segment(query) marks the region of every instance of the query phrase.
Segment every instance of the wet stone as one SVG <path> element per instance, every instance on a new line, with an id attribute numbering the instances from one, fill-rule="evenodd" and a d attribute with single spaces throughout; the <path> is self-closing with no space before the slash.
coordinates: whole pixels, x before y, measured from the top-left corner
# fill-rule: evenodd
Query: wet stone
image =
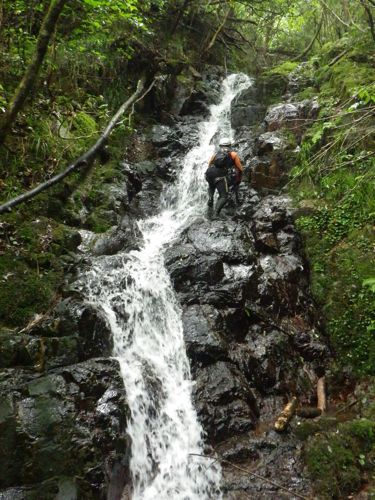
<path id="1" fill-rule="evenodd" d="M 228 363 L 218 361 L 217 363 L 198 369 L 195 374 L 194 398 L 199 416 L 202 422 L 204 427 L 212 438 L 216 441 L 220 441 L 236 434 L 250 430 L 254 427 L 257 417 L 258 412 L 255 400 L 251 390 L 244 377 L 236 368 Z"/>
<path id="2" fill-rule="evenodd" d="M 173 140 L 175 132 L 174 131 L 171 127 L 164 125 L 155 125 L 152 127 L 151 136 L 151 142 L 156 146 L 164 146 L 168 144 Z"/>
<path id="3" fill-rule="evenodd" d="M 201 90 L 193 90 L 188 98 L 184 102 L 180 111 L 180 115 L 194 115 L 207 116 L 209 113 L 209 108 L 207 104 L 206 99 L 205 93 Z"/>
<path id="4" fill-rule="evenodd" d="M 213 284 L 217 283 L 223 278 L 224 274 L 223 264 L 219 257 L 215 255 L 198 255 L 193 245 L 186 244 L 181 245 L 177 245 L 167 250 L 165 256 L 165 263 L 175 287 L 176 291 L 186 291 L 194 284 L 198 282 L 203 282 L 209 284 Z"/>
<path id="5" fill-rule="evenodd" d="M 140 243 L 140 232 L 135 221 L 127 215 L 122 218 L 121 222 L 111 233 L 97 239 L 93 248 L 93 253 L 96 255 L 113 255 L 121 251 L 130 252 L 128 251 L 139 249 Z"/>
<path id="6" fill-rule="evenodd" d="M 38 497 L 37 492 L 43 491 L 48 492 L 51 484 L 56 494 L 72 492 L 76 486 L 77 498 L 105 498 L 109 470 L 117 463 L 125 467 L 129 440 L 126 435 L 126 422 L 128 416 L 124 389 L 117 362 L 113 360 L 97 359 L 68 367 L 60 368 L 45 376 L 33 376 L 19 370 L 19 384 L 16 392 L 14 387 L 0 380 L 0 385 L 2 397 L 0 403 L 0 447 L 8 452 L 0 456 L 0 468 L 3 473 L 0 478 L 0 497 L 26 494 L 25 498 L 56 498 L 46 493 Z M 64 484 L 56 477 L 65 476 Z"/>
<path id="7" fill-rule="evenodd" d="M 245 223 L 226 220 L 216 220 L 214 221 L 200 221 L 192 225 L 185 234 L 186 240 L 195 247 L 198 252 L 203 254 L 214 253 L 219 256 L 227 262 L 237 263 L 251 263 L 254 259 L 254 248 L 253 237 L 249 228 Z"/>
<path id="8" fill-rule="evenodd" d="M 279 152 L 284 151 L 287 147 L 286 141 L 283 137 L 274 132 L 266 132 L 258 137 L 255 143 L 256 153 L 261 156 L 267 154 Z"/>
<path id="9" fill-rule="evenodd" d="M 183 322 L 185 343 L 187 348 L 187 352 L 190 358 L 195 361 L 209 361 L 223 359 L 227 358 L 227 345 L 223 337 L 222 332 L 223 327 L 221 318 L 216 309 L 207 305 L 200 306 L 194 305 L 184 309 L 183 314 Z"/>

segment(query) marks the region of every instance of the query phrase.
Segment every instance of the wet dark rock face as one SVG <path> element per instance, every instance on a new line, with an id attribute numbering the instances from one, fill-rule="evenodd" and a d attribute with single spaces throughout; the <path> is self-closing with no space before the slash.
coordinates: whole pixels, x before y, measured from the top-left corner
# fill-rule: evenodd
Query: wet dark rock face
<path id="1" fill-rule="evenodd" d="M 259 191 L 269 193 L 283 185 L 287 179 L 288 172 L 293 165 L 298 152 L 298 146 L 307 123 L 316 118 L 320 107 L 315 100 L 294 101 L 292 91 L 298 88 L 295 81 L 294 85 L 288 86 L 287 102 L 266 107 L 267 100 L 263 89 L 256 85 L 241 93 L 233 102 L 231 117 L 232 127 L 236 129 L 236 141 L 243 160 L 249 164 L 245 169 L 245 177 L 251 181 L 251 185 Z"/>
<path id="2" fill-rule="evenodd" d="M 102 357 L 52 370 L 45 374 L 36 374 L 21 368 L 10 368 L 3 371 L 1 376 L 0 429 L 0 468 L 2 472 L 0 498 L 5 499 L 58 498 L 105 498 L 107 491 L 121 487 L 128 479 L 128 442 L 125 432 L 128 412 L 125 393 L 117 362 Z"/>
<path id="3" fill-rule="evenodd" d="M 320 336 L 321 328 L 318 313 L 310 297 L 308 268 L 302 253 L 300 238 L 294 227 L 288 198 L 268 195 L 261 199 L 247 186 L 241 192 L 243 202 L 236 215 L 230 207 L 221 220 L 201 220 L 192 225 L 166 253 L 166 263 L 183 308 L 183 320 L 185 340 L 195 382 L 194 399 L 198 413 L 210 442 L 222 457 L 246 467 L 257 465 L 266 475 L 301 492 L 308 492 L 308 484 L 298 478 L 302 473 L 299 441 L 290 436 L 279 436 L 273 429 L 273 422 L 291 395 L 296 395 L 306 404 L 315 404 L 315 386 L 318 372 L 323 369 L 330 354 Z M 250 494 L 254 498 L 269 498 L 280 493 L 277 488 L 263 484 L 230 467 L 224 466 L 224 498 L 238 499 Z"/>
<path id="4" fill-rule="evenodd" d="M 126 433 L 128 410 L 125 391 L 117 362 L 108 358 L 112 350 L 112 340 L 109 328 L 102 312 L 76 299 L 65 299 L 59 303 L 49 317 L 39 321 L 17 334 L 5 330 L 1 334 L 0 366 L 2 370 L 0 376 L 0 499 L 107 498 L 108 492 L 120 492 L 128 478 L 129 443 Z"/>
<path id="5" fill-rule="evenodd" d="M 316 405 L 315 390 L 317 378 L 322 374 L 330 354 L 324 340 L 319 314 L 310 296 L 308 266 L 304 257 L 300 238 L 294 226 L 291 207 L 287 196 L 268 194 L 281 185 L 293 161 L 304 119 L 313 117 L 316 110 L 313 101 L 268 107 L 262 105 L 255 87 L 238 96 L 232 107 L 232 125 L 235 130 L 236 149 L 245 163 L 245 179 L 240 188 L 241 205 L 235 208 L 229 203 L 220 220 L 207 218 L 196 221 L 165 254 L 165 262 L 183 309 L 183 321 L 185 340 L 195 383 L 193 396 L 198 413 L 210 443 L 221 457 L 250 470 L 256 466 L 258 473 L 297 492 L 308 495 L 310 487 L 306 479 L 302 479 L 301 443 L 294 436 L 277 434 L 273 429 L 275 419 L 291 396 L 296 395 L 302 403 Z M 224 464 L 223 494 L 225 499 L 260 498 L 290 498 L 286 492 Z M 285 124 L 294 135 L 285 134 Z"/>
<path id="6" fill-rule="evenodd" d="M 270 194 L 284 179 L 298 141 L 298 133 L 293 142 L 279 129 L 292 118 L 300 126 L 300 119 L 314 116 L 313 104 L 297 103 L 267 108 L 262 99 L 262 91 L 255 86 L 239 96 L 233 104 L 231 121 L 235 132 L 236 148 L 245 165 L 244 180 L 240 188 L 241 205 L 236 207 L 230 202 L 219 219 L 210 219 L 210 213 L 193 223 L 165 253 L 165 262 L 182 308 L 184 335 L 194 381 L 193 398 L 209 444 L 222 459 L 247 468 L 302 494 L 310 494 L 310 485 L 302 477 L 301 444 L 292 434 L 277 435 L 272 428 L 274 420 L 290 397 L 295 394 L 301 402 L 314 404 L 317 373 L 321 375 L 330 353 L 324 342 L 319 314 L 310 296 L 308 266 L 303 255 L 300 238 L 294 226 L 289 200 L 285 196 Z M 125 484 L 129 485 L 129 445 L 126 429 L 128 414 L 125 393 L 117 362 L 110 358 L 112 347 L 111 333 L 102 312 L 85 303 L 76 291 L 66 288 L 63 298 L 47 316 L 19 333 L 1 331 L 0 361 L 0 500 L 69 498 L 118 500 Z M 159 205 L 161 188 L 175 179 L 178 161 L 197 141 L 197 121 L 207 114 L 208 105 L 218 98 L 220 71 L 204 74 L 195 92 L 179 92 L 180 103 L 171 106 L 175 111 L 168 121 L 145 132 L 145 139 L 152 151 L 152 157 L 122 164 L 123 189 L 116 188 L 111 218 L 116 222 L 110 231 L 96 240 L 90 251 L 95 255 L 109 255 L 138 248 L 142 243 L 136 221 L 155 213 Z M 223 463 L 223 496 L 225 500 L 291 498 L 286 492 Z"/>

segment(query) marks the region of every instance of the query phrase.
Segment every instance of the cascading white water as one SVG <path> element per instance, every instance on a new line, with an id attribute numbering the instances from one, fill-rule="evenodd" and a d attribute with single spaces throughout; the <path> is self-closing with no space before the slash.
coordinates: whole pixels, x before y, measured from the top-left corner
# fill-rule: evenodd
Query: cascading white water
<path id="1" fill-rule="evenodd" d="M 251 79 L 243 74 L 230 76 L 223 81 L 221 103 L 211 106 L 209 120 L 201 123 L 198 144 L 184 158 L 176 183 L 162 194 L 160 213 L 139 223 L 144 242 L 143 246 L 139 251 L 95 258 L 91 269 L 83 279 L 83 288 L 90 301 L 101 306 L 107 315 L 114 336 L 114 355 L 119 360 L 131 414 L 128 429 L 132 444 L 131 470 L 133 478 L 133 500 L 193 500 L 220 499 L 220 468 L 217 463 L 209 465 L 193 455 L 203 453 L 202 430 L 192 403 L 190 371 L 184 344 L 181 313 L 169 276 L 163 262 L 163 253 L 166 245 L 172 242 L 186 227 L 206 210 L 207 186 L 203 174 L 214 148 L 210 143 L 215 134 L 219 132 L 230 136 L 230 103 L 238 93 L 251 85 Z"/>

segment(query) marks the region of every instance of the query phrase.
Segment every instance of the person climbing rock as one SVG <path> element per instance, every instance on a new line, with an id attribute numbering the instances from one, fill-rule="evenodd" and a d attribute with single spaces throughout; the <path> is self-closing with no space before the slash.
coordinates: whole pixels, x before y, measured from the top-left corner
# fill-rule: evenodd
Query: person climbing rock
<path id="1" fill-rule="evenodd" d="M 238 188 L 242 178 L 243 167 L 237 153 L 231 150 L 231 140 L 228 138 L 222 138 L 219 143 L 219 150 L 209 159 L 209 166 L 205 174 L 206 179 L 209 185 L 208 190 L 209 199 L 207 203 L 209 207 L 213 207 L 215 190 L 217 190 L 219 195 L 215 209 L 215 214 L 218 216 L 221 210 L 227 202 L 228 198 L 229 189 L 232 188 L 234 192 L 237 204 L 239 204 Z"/>

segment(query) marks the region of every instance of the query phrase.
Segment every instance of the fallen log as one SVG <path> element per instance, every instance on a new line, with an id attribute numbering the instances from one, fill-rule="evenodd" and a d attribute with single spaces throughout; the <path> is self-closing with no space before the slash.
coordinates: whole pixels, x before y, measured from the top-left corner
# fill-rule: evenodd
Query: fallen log
<path id="1" fill-rule="evenodd" d="M 297 405 L 297 398 L 294 396 L 288 403 L 284 408 L 278 417 L 274 425 L 275 430 L 278 432 L 282 432 L 287 428 L 288 424 L 294 415 L 296 411 Z"/>
<path id="2" fill-rule="evenodd" d="M 154 84 L 155 79 L 143 95 L 141 95 L 145 84 L 144 79 L 139 79 L 136 90 L 129 98 L 126 102 L 124 102 L 110 121 L 100 137 L 93 146 L 70 165 L 62 172 L 56 175 L 45 182 L 26 192 L 16 197 L 0 206 L 0 214 L 9 211 L 14 207 L 32 198 L 41 192 L 56 184 L 74 171 L 93 162 L 96 156 L 100 155 L 102 150 L 105 146 L 112 131 L 118 123 L 119 119 L 129 107 L 133 105 L 145 96 L 150 91 Z"/>
<path id="3" fill-rule="evenodd" d="M 317 408 L 320 409 L 322 414 L 326 411 L 326 405 L 327 407 L 326 400 L 325 381 L 325 377 L 323 376 L 318 379 L 317 384 Z"/>
<path id="4" fill-rule="evenodd" d="M 321 415 L 322 412 L 321 409 L 313 407 L 301 407 L 296 411 L 296 415 L 302 418 L 307 418 L 305 419 L 311 418 L 315 418 Z"/>

